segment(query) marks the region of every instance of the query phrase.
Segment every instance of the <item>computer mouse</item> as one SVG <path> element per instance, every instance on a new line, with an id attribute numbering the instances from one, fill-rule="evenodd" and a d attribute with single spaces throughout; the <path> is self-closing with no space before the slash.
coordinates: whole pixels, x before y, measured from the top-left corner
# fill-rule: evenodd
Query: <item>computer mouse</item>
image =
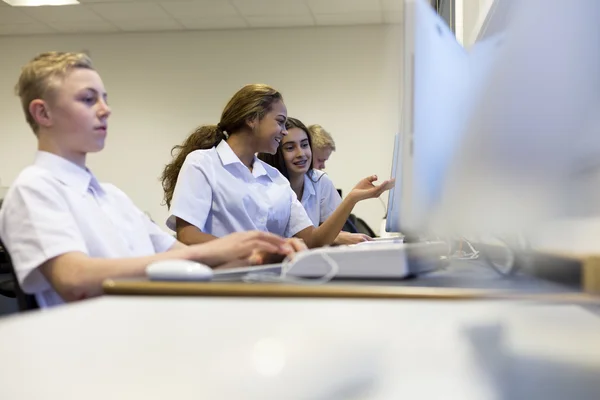
<path id="1" fill-rule="evenodd" d="M 208 281 L 212 279 L 213 275 L 213 270 L 209 267 L 201 263 L 189 260 L 173 259 L 154 262 L 148 265 L 146 269 L 146 275 L 151 280 L 178 281 Z"/>

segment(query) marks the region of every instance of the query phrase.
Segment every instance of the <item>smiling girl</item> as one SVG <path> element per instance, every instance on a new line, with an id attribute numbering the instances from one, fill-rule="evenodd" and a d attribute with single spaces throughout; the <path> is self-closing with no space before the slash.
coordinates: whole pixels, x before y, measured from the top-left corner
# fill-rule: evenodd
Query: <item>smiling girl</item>
<path id="1" fill-rule="evenodd" d="M 313 168 L 312 140 L 309 129 L 299 120 L 291 117 L 287 119 L 286 126 L 288 133 L 283 139 L 275 154 L 260 153 L 258 158 L 276 168 L 287 178 L 294 193 L 305 209 L 314 226 L 318 227 L 327 223 L 328 219 L 337 217 L 336 212 L 343 218 L 348 218 L 353 207 L 358 201 L 369 198 L 364 196 L 362 192 L 365 187 L 369 187 L 378 177 L 370 176 L 360 181 L 343 201 L 326 173 Z M 371 239 L 367 235 L 344 232 L 339 232 L 334 244 L 354 244 Z M 385 189 L 392 186 L 389 181 L 378 187 L 383 190 L 374 191 L 371 197 L 379 196 Z"/>

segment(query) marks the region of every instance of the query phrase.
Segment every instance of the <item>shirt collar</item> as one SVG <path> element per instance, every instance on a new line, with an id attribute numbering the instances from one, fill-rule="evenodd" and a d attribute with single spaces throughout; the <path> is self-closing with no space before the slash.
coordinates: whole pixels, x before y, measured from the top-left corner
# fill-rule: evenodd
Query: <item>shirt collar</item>
<path id="1" fill-rule="evenodd" d="M 232 164 L 239 164 L 247 169 L 247 167 L 243 164 L 239 158 L 233 151 L 229 145 L 225 140 L 221 140 L 221 142 L 216 146 L 216 150 L 224 166 Z M 268 175 L 264 167 L 260 161 L 255 154 L 253 162 L 252 174 L 255 178 L 263 175 Z"/>
<path id="2" fill-rule="evenodd" d="M 304 185 L 302 198 L 303 200 L 315 195 L 314 182 L 309 178 L 308 174 L 304 174 Z"/>
<path id="3" fill-rule="evenodd" d="M 88 188 L 92 187 L 99 192 L 103 192 L 99 183 L 90 171 L 86 167 L 85 169 L 57 155 L 43 151 L 37 151 L 34 163 L 35 165 L 47 170 L 55 177 L 64 184 L 73 188 L 82 193 L 87 192 Z"/>
<path id="4" fill-rule="evenodd" d="M 243 164 L 237 155 L 233 151 L 230 147 L 225 140 L 221 140 L 221 142 L 216 146 L 216 150 L 224 166 L 232 164 L 237 163 Z"/>

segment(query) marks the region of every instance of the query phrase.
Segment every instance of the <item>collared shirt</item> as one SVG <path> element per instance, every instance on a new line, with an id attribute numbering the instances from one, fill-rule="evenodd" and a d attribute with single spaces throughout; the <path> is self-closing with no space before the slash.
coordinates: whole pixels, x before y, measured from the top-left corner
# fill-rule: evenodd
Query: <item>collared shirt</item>
<path id="1" fill-rule="evenodd" d="M 234 232 L 254 230 L 266 231 L 286 237 L 291 237 L 312 224 L 301 204 L 297 199 L 286 178 L 277 170 L 255 157 L 252 172 L 245 166 L 225 141 L 221 141 L 217 146 L 207 150 L 198 150 L 191 153 L 186 157 L 179 174 L 174 192 L 167 224 L 170 229 L 175 230 L 175 221 L 177 217 L 197 227 L 203 232 L 221 237 Z"/>
<path id="2" fill-rule="evenodd" d="M 119 189 L 109 184 L 100 184 L 90 172 L 63 158 L 47 152 L 37 152 L 34 164 L 24 169 L 11 186 L 0 209 L 0 235 L 11 257 L 20 284 L 25 292 L 35 294 L 40 307 L 52 306 L 64 302 L 37 268 L 50 259 L 69 252 L 81 252 L 93 258 L 121 258 L 145 256 L 168 250 L 175 242 L 175 238 L 160 229 Z"/>
<path id="3" fill-rule="evenodd" d="M 301 202 L 314 226 L 318 227 L 321 224 L 331 215 L 340 204 L 342 200 L 333 183 L 329 177 L 322 171 L 313 169 L 310 178 L 308 174 L 304 174 L 304 187 Z"/>

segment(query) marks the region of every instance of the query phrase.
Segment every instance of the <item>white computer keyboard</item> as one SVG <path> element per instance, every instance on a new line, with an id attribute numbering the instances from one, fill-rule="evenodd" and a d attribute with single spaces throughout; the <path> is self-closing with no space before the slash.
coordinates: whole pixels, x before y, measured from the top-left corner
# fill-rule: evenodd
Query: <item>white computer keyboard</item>
<path id="1" fill-rule="evenodd" d="M 357 243 L 357 245 L 363 245 L 384 244 L 390 244 L 403 243 L 404 241 L 404 237 L 377 237 L 371 239 L 373 240 Z"/>
<path id="2" fill-rule="evenodd" d="M 286 276 L 308 278 L 319 278 L 327 275 L 334 269 L 336 279 L 401 279 L 413 275 L 431 271 L 440 267 L 440 256 L 447 252 L 447 246 L 441 242 L 411 244 L 375 242 L 370 242 L 378 245 L 358 245 L 329 247 L 314 249 L 297 253 L 293 261 L 286 263 Z M 240 280 L 249 274 L 267 273 L 272 275 L 281 273 L 284 264 L 273 264 L 269 265 L 249 267 L 215 271 L 213 280 Z"/>

